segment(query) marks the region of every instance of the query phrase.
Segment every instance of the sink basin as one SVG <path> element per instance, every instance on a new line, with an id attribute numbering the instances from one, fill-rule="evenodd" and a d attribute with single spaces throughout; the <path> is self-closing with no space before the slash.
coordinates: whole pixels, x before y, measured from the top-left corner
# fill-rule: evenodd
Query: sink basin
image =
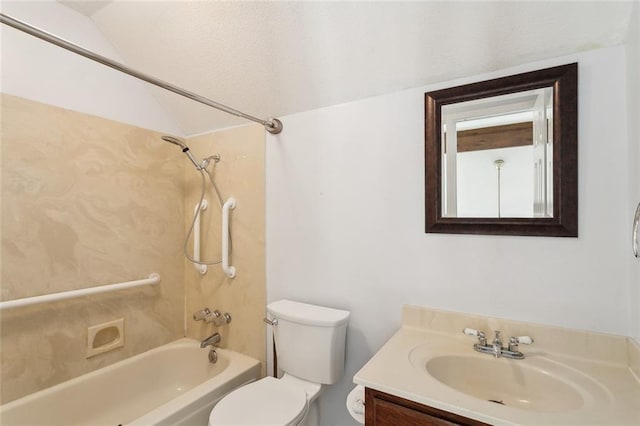
<path id="1" fill-rule="evenodd" d="M 563 412 L 577 409 L 583 406 L 584 401 L 580 393 L 568 383 L 542 368 L 533 367 L 526 364 L 522 361 L 502 358 L 481 358 L 476 356 L 454 355 L 442 355 L 429 359 L 425 366 L 427 373 L 442 383 L 458 391 L 477 398 L 514 408 L 547 412 Z"/>
<path id="2" fill-rule="evenodd" d="M 485 320 L 481 318 L 405 307 L 402 327 L 391 338 L 354 377 L 355 383 L 366 387 L 458 416 L 496 425 L 640 425 L 640 388 L 635 364 L 638 350 L 635 343 L 628 338 L 524 323 L 509 323 L 501 319 Z M 504 329 L 506 335 L 532 334 L 538 340 L 535 345 L 523 347 L 524 359 L 497 358 L 474 350 L 474 340 L 462 335 L 459 330 L 468 324 L 487 330 Z"/>

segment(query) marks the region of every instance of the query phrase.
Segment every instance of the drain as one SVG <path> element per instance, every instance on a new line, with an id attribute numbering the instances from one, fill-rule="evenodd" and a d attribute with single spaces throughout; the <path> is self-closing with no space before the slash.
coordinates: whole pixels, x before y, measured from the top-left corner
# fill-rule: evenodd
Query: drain
<path id="1" fill-rule="evenodd" d="M 490 399 L 487 401 L 502 405 L 505 405 L 503 401 L 501 400 L 496 400 Z"/>

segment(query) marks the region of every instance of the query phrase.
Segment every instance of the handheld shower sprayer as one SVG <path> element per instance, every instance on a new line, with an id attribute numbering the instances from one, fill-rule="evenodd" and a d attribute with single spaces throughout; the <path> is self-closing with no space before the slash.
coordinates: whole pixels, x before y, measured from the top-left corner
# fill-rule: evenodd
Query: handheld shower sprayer
<path id="1" fill-rule="evenodd" d="M 197 163 L 197 162 L 191 153 L 188 146 L 184 142 L 177 138 L 170 136 L 162 136 L 161 138 L 163 141 L 171 143 L 179 146 L 196 168 L 198 170 L 202 170 L 207 165 L 202 165 Z"/>
<path id="2" fill-rule="evenodd" d="M 222 262 L 222 259 L 210 261 L 206 261 L 195 258 L 188 253 L 188 244 L 196 224 L 196 221 L 201 213 L 203 204 L 205 203 L 205 193 L 206 191 L 205 176 L 208 176 L 214 190 L 221 209 L 223 208 L 223 199 L 214 179 L 212 172 L 207 168 L 211 162 L 218 163 L 221 158 L 219 154 L 212 155 L 205 158 L 199 163 L 195 159 L 185 142 L 175 137 L 166 135 L 160 137 L 164 141 L 179 146 L 184 154 L 185 154 L 200 173 L 202 182 L 199 202 L 197 204 L 193 218 L 184 241 L 183 250 L 185 257 L 190 261 L 197 265 L 214 265 Z M 228 229 L 229 235 L 229 254 L 231 251 L 231 235 Z"/>

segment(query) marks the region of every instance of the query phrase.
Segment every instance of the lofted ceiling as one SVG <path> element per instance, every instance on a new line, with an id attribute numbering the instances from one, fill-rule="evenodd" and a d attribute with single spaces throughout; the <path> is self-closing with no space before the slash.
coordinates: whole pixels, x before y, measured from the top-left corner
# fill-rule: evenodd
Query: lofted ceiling
<path id="1" fill-rule="evenodd" d="M 632 4 L 623 2 L 399 2 L 283 2 L 155 1 L 60 1 L 90 17 L 131 67 L 258 117 L 281 116 L 428 84 L 486 72 L 537 60 L 624 43 Z M 150 87 L 157 99 L 174 117 L 187 136 L 247 122 L 162 90 Z"/>

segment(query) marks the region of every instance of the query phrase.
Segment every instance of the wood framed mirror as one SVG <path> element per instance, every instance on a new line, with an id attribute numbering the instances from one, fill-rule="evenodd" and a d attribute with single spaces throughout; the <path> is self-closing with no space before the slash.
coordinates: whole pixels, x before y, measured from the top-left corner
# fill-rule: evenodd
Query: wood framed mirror
<path id="1" fill-rule="evenodd" d="M 425 93 L 425 220 L 427 233 L 450 233 L 578 237 L 577 92 L 577 63 L 565 65 Z"/>

